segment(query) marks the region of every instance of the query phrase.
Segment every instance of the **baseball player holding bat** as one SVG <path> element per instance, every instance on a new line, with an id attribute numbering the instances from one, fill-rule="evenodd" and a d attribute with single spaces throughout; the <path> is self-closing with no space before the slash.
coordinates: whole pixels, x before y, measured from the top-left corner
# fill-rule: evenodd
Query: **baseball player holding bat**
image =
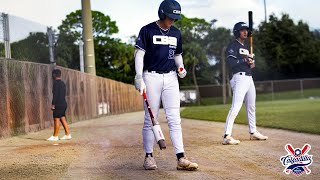
<path id="1" fill-rule="evenodd" d="M 256 115 L 255 110 L 256 92 L 254 83 L 252 77 L 252 69 L 255 67 L 253 54 L 250 54 L 248 48 L 244 43 L 247 38 L 249 28 L 247 24 L 243 22 L 239 22 L 234 25 L 233 32 L 236 39 L 229 44 L 226 50 L 227 63 L 233 75 L 230 81 L 231 86 L 233 91 L 232 105 L 229 111 L 228 115 L 226 119 L 225 130 L 222 144 L 227 145 L 236 145 L 241 142 L 231 137 L 233 126 L 235 119 L 239 112 L 241 108 L 243 102 L 245 103 L 247 115 L 250 137 L 250 139 L 261 140 L 265 140 L 269 138 L 263 135 L 257 131 L 256 126 Z"/>
<path id="2" fill-rule="evenodd" d="M 158 14 L 160 19 L 141 28 L 136 42 L 135 59 L 135 69 L 136 73 L 135 80 L 135 86 L 142 96 L 145 92 L 155 119 L 157 121 L 161 101 L 162 103 L 168 123 L 171 141 L 172 141 L 177 159 L 177 170 L 195 170 L 199 167 L 196 163 L 190 162 L 186 157 L 185 158 L 181 125 L 180 110 L 180 97 L 178 80 L 177 75 L 177 70 L 179 78 L 184 78 L 187 73 L 184 67 L 182 56 L 182 46 L 181 33 L 176 27 L 172 26 L 176 20 L 181 19 L 181 8 L 179 3 L 174 0 L 164 0 L 159 7 Z M 143 165 L 146 170 L 152 170 L 157 169 L 157 165 L 152 153 L 155 139 L 152 129 L 152 122 L 148 110 L 145 104 L 144 108 L 145 112 L 143 129 L 142 131 L 145 155 L 144 165 Z"/>

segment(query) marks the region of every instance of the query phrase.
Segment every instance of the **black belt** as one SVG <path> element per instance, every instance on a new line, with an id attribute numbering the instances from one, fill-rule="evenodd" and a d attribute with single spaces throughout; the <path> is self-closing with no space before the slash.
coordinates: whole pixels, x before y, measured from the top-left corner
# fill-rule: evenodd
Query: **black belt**
<path id="1" fill-rule="evenodd" d="M 171 73 L 169 72 L 173 71 L 175 70 L 163 71 L 153 71 L 147 70 L 147 72 L 154 73 L 162 74 Z"/>
<path id="2" fill-rule="evenodd" d="M 237 72 L 239 73 L 234 73 L 234 75 L 237 74 L 241 75 L 252 76 L 252 73 L 246 72 Z"/>

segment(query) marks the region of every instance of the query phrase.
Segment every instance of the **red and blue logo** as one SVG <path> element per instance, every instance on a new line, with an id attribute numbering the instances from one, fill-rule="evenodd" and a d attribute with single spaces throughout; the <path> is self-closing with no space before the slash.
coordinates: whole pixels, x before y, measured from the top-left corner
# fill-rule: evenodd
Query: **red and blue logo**
<path id="1" fill-rule="evenodd" d="M 307 175 L 311 173 L 311 171 L 308 166 L 310 166 L 312 163 L 312 155 L 308 155 L 308 153 L 311 149 L 311 147 L 309 144 L 305 144 L 301 149 L 299 148 L 294 149 L 292 145 L 290 144 L 286 144 L 285 149 L 285 150 L 289 153 L 285 156 L 280 157 L 280 161 L 282 164 L 282 165 L 286 167 L 283 172 L 287 173 L 285 174 L 289 174 L 291 173 L 297 176 L 299 176 L 303 174 L 304 173 L 308 174 Z"/>

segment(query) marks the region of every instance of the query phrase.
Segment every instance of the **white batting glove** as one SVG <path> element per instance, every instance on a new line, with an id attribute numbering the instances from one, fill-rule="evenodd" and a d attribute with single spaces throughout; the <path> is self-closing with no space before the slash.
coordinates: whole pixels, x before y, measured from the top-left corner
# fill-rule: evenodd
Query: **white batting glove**
<path id="1" fill-rule="evenodd" d="M 180 66 L 178 69 L 178 75 L 180 78 L 184 78 L 187 74 L 187 72 L 183 66 Z"/>
<path id="2" fill-rule="evenodd" d="M 135 78 L 134 84 L 136 89 L 139 91 L 140 95 L 142 95 L 144 91 L 145 93 L 146 91 L 146 86 L 143 79 L 141 75 L 136 75 Z"/>
<path id="3" fill-rule="evenodd" d="M 249 63 L 249 64 L 253 64 L 255 62 L 254 58 L 255 60 L 254 56 L 255 58 L 255 54 L 250 54 L 248 55 Z"/>

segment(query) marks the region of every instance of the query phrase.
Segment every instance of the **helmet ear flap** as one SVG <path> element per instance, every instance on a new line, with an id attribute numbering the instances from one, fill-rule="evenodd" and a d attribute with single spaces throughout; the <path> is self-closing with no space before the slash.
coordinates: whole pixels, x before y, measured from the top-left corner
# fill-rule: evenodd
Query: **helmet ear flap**
<path id="1" fill-rule="evenodd" d="M 158 13 L 158 15 L 160 19 L 161 20 L 165 19 L 165 15 L 164 12 L 162 8 L 159 8 Z"/>

